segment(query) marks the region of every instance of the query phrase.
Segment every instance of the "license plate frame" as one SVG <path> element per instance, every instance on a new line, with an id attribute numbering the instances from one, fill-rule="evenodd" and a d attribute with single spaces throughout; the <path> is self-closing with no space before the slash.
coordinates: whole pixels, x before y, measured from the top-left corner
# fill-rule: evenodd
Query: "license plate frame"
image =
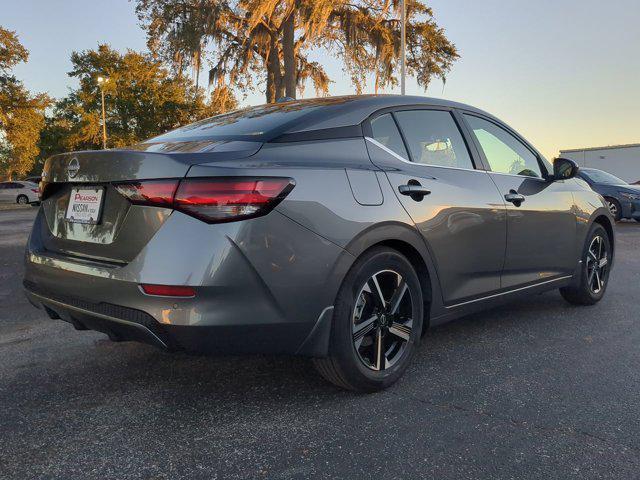
<path id="1" fill-rule="evenodd" d="M 68 204 L 65 216 L 65 221 L 72 223 L 90 225 L 95 225 L 100 222 L 104 206 L 105 190 L 105 186 L 80 186 L 72 188 L 69 194 Z M 80 208 L 74 208 L 77 204 Z M 82 205 L 87 205 L 83 209 Z"/>

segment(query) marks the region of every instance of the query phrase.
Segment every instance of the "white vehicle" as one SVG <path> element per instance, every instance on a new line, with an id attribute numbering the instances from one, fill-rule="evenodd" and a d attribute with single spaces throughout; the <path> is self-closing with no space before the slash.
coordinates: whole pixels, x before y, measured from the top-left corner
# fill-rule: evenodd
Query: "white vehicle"
<path id="1" fill-rule="evenodd" d="M 8 182 L 0 182 L 0 203 L 15 203 L 24 205 L 39 202 L 39 188 L 37 184 L 29 181 L 10 181 Z"/>

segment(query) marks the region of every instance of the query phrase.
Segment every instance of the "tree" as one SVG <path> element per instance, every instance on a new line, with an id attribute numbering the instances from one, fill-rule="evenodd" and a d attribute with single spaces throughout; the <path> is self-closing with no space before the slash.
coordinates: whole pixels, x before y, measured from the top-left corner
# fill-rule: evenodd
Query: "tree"
<path id="1" fill-rule="evenodd" d="M 137 0 L 136 13 L 147 31 L 149 48 L 180 72 L 190 67 L 197 70 L 207 52 L 212 65 L 209 74 L 210 83 L 232 85 L 245 89 L 252 88 L 255 78 L 265 84 L 266 101 L 271 103 L 285 94 L 293 98 L 308 82 L 312 82 L 318 94 L 327 94 L 330 79 L 320 63 L 311 59 L 312 53 L 320 49 L 330 56 L 341 60 L 358 93 L 364 90 L 368 74 L 375 75 L 375 89 L 396 85 L 400 45 L 399 0 L 240 0 L 236 2 L 213 0 Z M 457 50 L 434 20 L 432 10 L 418 0 L 407 0 L 407 71 L 417 79 L 419 85 L 426 88 L 435 76 L 444 79 L 458 55 Z"/>
<path id="2" fill-rule="evenodd" d="M 102 76 L 108 79 L 104 86 L 106 102 L 106 121 L 109 147 L 123 147 L 205 117 L 235 108 L 237 103 L 231 92 L 225 89 L 215 90 L 206 102 L 202 90 L 195 87 L 189 78 L 173 76 L 161 62 L 150 55 L 129 50 L 122 54 L 107 45 L 99 45 L 97 49 L 71 53 L 72 69 L 68 75 L 79 79 L 79 88 L 55 104 L 53 115 L 47 119 L 47 125 L 41 136 L 42 149 L 49 154 L 78 149 L 101 149 L 101 97 L 97 77 Z"/>
<path id="3" fill-rule="evenodd" d="M 26 62 L 28 58 L 28 51 L 21 45 L 15 32 L 0 27 L 0 176 L 5 176 L 11 179 L 14 174 L 23 175 L 30 170 L 39 152 L 37 144 L 40 132 L 44 125 L 44 111 L 51 101 L 45 94 L 32 95 L 12 73 L 12 68 L 22 62 Z"/>

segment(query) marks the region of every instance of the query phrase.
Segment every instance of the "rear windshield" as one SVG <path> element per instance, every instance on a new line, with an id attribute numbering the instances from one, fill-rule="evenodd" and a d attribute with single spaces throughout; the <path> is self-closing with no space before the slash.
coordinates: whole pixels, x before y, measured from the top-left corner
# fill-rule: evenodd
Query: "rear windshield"
<path id="1" fill-rule="evenodd" d="M 215 140 L 233 140 L 266 141 L 290 127 L 299 122 L 301 118 L 320 108 L 319 106 L 311 106 L 306 101 L 287 104 L 271 104 L 248 108 L 216 116 L 182 127 L 146 141 L 145 143 L 168 142 L 189 141 L 206 139 Z"/>

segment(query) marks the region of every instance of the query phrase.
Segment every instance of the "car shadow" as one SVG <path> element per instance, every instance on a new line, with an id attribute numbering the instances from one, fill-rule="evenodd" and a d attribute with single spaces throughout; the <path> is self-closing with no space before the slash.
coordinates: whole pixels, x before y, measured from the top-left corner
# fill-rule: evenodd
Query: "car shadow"
<path id="1" fill-rule="evenodd" d="M 90 392 L 93 403 L 118 395 L 123 397 L 132 396 L 153 397 L 153 402 L 168 402 L 178 407 L 196 404 L 201 401 L 211 403 L 234 401 L 243 403 L 256 401 L 266 407 L 274 407 L 293 395 L 314 397 L 318 400 L 354 395 L 338 389 L 325 381 L 314 371 L 311 360 L 304 358 L 269 356 L 213 357 L 188 355 L 183 353 L 167 353 L 146 345 L 131 342 L 115 343 L 94 332 L 66 332 L 61 332 L 65 337 L 93 335 L 91 340 L 67 349 L 59 348 L 55 357 L 50 354 L 45 359 L 22 369 L 18 383 L 24 383 L 26 376 L 32 376 L 34 388 L 77 399 Z M 451 361 L 450 350 L 463 351 L 480 341 L 499 341 L 512 335 L 519 335 L 529 322 L 555 322 L 573 307 L 566 305 L 557 294 L 536 295 L 517 303 L 498 307 L 436 327 L 428 331 L 414 360 L 409 375 L 421 375 L 421 371 L 436 369 L 447 369 Z M 60 322 L 59 328 L 67 330 L 69 326 Z M 402 381 L 395 389 L 402 391 Z M 35 401 L 40 397 L 35 395 L 31 398 Z M 56 368 L 61 364 L 65 365 L 63 369 Z"/>

